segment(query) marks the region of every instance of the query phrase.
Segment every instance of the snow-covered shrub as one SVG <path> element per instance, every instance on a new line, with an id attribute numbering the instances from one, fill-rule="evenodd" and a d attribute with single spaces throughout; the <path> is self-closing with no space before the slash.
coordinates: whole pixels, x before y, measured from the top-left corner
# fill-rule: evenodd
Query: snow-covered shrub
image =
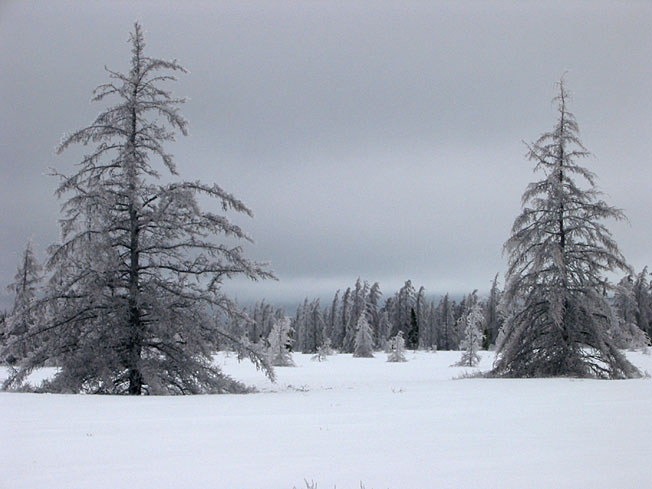
<path id="1" fill-rule="evenodd" d="M 400 330 L 397 335 L 391 338 L 388 342 L 388 350 L 389 352 L 387 360 L 389 362 L 406 362 L 407 360 L 405 356 L 405 341 L 403 338 L 403 334 Z"/>
<path id="2" fill-rule="evenodd" d="M 331 340 L 327 337 L 322 345 L 317 348 L 317 352 L 310 359 L 314 361 L 319 361 L 319 362 L 327 360 L 327 356 L 331 355 L 334 353 L 331 347 Z"/>

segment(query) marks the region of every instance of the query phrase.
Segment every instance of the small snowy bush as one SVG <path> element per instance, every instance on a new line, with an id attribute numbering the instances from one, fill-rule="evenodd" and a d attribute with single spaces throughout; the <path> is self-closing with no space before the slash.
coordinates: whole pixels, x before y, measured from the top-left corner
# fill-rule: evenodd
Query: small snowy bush
<path id="1" fill-rule="evenodd" d="M 388 341 L 388 346 L 389 354 L 387 360 L 389 362 L 406 362 L 407 360 L 404 353 L 405 347 L 405 340 L 403 339 L 403 335 L 400 330 L 399 333 Z"/>

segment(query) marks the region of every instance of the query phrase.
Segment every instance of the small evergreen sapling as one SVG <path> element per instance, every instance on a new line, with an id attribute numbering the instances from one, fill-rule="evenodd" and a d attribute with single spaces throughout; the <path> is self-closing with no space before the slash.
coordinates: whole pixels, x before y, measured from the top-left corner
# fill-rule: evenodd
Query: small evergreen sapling
<path id="1" fill-rule="evenodd" d="M 329 337 L 326 337 L 323 344 L 318 350 L 321 350 L 324 355 L 333 355 L 334 353 L 332 346 L 331 341 Z"/>
<path id="2" fill-rule="evenodd" d="M 472 307 L 466 317 L 466 326 L 464 332 L 464 337 L 459 345 L 464 350 L 460 360 L 455 366 L 468 366 L 473 367 L 478 365 L 480 358 L 478 352 L 481 348 L 483 336 L 480 326 L 484 319 L 482 309 L 480 304 L 476 302 Z"/>
<path id="3" fill-rule="evenodd" d="M 326 337 L 324 344 L 317 348 L 317 352 L 311 358 L 311 360 L 316 361 L 322 362 L 327 360 L 327 356 L 331 355 L 334 353 L 332 349 L 331 344 L 330 338 Z"/>
<path id="4" fill-rule="evenodd" d="M 358 320 L 357 325 L 357 332 L 355 338 L 355 347 L 353 355 L 355 357 L 373 358 L 373 333 L 365 314 L 363 313 Z"/>
<path id="5" fill-rule="evenodd" d="M 292 342 L 291 337 L 292 329 L 289 317 L 285 317 L 275 323 L 268 338 L 269 344 L 268 354 L 270 362 L 272 366 L 295 366 L 290 349 Z"/>
<path id="6" fill-rule="evenodd" d="M 405 341 L 403 338 L 403 333 L 399 331 L 397 335 L 393 337 L 389 340 L 388 345 L 389 354 L 387 360 L 389 362 L 406 362 L 407 360 L 404 353 L 405 349 Z"/>

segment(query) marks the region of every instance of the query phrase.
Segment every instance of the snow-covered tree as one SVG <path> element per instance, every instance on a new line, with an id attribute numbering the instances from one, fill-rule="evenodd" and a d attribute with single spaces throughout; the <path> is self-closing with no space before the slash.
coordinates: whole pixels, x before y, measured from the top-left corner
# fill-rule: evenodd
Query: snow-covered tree
<path id="1" fill-rule="evenodd" d="M 352 306 L 351 289 L 347 288 L 342 296 L 340 310 L 337 320 L 335 322 L 335 326 L 332 333 L 331 339 L 335 348 L 342 349 L 344 344 L 345 339 L 348 330 L 351 326 L 351 308 Z"/>
<path id="2" fill-rule="evenodd" d="M 411 308 L 410 313 L 410 317 L 409 328 L 407 332 L 406 341 L 406 345 L 408 349 L 416 350 L 419 345 L 419 335 L 420 326 L 417 319 L 417 315 L 414 308 Z"/>
<path id="3" fill-rule="evenodd" d="M 474 290 L 471 294 L 465 295 L 458 306 L 452 308 L 456 311 L 454 315 L 456 318 L 454 332 L 455 332 L 454 337 L 455 339 L 456 349 L 463 349 L 461 343 L 465 335 L 465 331 L 467 326 L 467 318 L 470 313 L 479 302 L 479 299 L 477 295 L 477 290 Z"/>
<path id="4" fill-rule="evenodd" d="M 457 344 L 456 332 L 455 331 L 455 322 L 453 314 L 453 310 L 454 302 L 449 299 L 449 295 L 445 294 L 441 299 L 437 307 L 438 313 L 437 344 L 439 349 L 446 350 L 450 350 L 456 348 Z"/>
<path id="5" fill-rule="evenodd" d="M 379 307 L 382 294 L 379 283 L 375 282 L 370 288 L 366 298 L 367 310 L 367 314 L 374 333 L 374 338 L 377 338 L 380 325 L 380 314 Z"/>
<path id="6" fill-rule="evenodd" d="M 14 293 L 14 301 L 11 313 L 5 320 L 6 324 L 5 329 L 6 340 L 12 338 L 25 338 L 36 326 L 39 313 L 36 307 L 37 303 L 37 294 L 41 283 L 43 270 L 35 256 L 32 244 L 29 240 L 21 257 L 13 283 L 8 286 L 8 290 Z M 15 363 L 17 359 L 24 358 L 30 348 L 34 348 L 33 341 L 11 341 L 12 348 L 7 349 L 3 356 L 11 364 Z"/>
<path id="7" fill-rule="evenodd" d="M 296 334 L 297 340 L 295 345 L 298 350 L 304 353 L 312 353 L 316 352 L 318 347 L 322 345 L 323 341 L 324 323 L 319 298 L 309 302 L 307 297 L 303 304 L 298 307 L 294 327 Z"/>
<path id="8" fill-rule="evenodd" d="M 335 294 L 328 313 L 327 316 L 325 313 L 325 325 L 324 336 L 329 339 L 334 337 L 336 330 L 336 324 L 338 320 L 339 300 L 339 296 L 340 290 L 338 289 Z"/>
<path id="9" fill-rule="evenodd" d="M 467 366 L 474 367 L 479 363 L 480 359 L 478 352 L 481 348 L 483 336 L 481 328 L 484 318 L 481 304 L 476 301 L 465 316 L 464 321 L 466 325 L 464 329 L 464 335 L 459 347 L 463 350 L 461 360 L 455 365 L 462 366 Z"/>
<path id="10" fill-rule="evenodd" d="M 361 314 L 357 322 L 357 332 L 355 338 L 355 342 L 353 356 L 356 357 L 362 357 L 369 358 L 373 357 L 373 332 L 365 314 Z"/>
<path id="11" fill-rule="evenodd" d="M 311 303 L 309 320 L 310 324 L 310 331 L 311 335 L 307 342 L 308 346 L 306 350 L 303 350 L 307 353 L 316 352 L 319 347 L 324 343 L 324 332 L 325 326 L 324 322 L 319 297 Z"/>
<path id="12" fill-rule="evenodd" d="M 330 338 L 326 337 L 323 343 L 318 349 L 322 354 L 327 356 L 335 354 L 334 353 Z"/>
<path id="13" fill-rule="evenodd" d="M 405 356 L 405 341 L 403 337 L 403 333 L 399 330 L 398 334 L 391 338 L 388 343 L 388 355 L 387 362 L 406 362 L 407 360 Z"/>
<path id="14" fill-rule="evenodd" d="M 636 322 L 639 315 L 639 310 L 634 287 L 634 282 L 631 275 L 627 275 L 615 287 L 612 304 L 615 317 L 610 326 L 609 333 L 614 343 L 618 348 L 625 349 L 634 349 L 647 347 L 650 343 L 650 339 L 646 333 L 638 327 Z"/>
<path id="15" fill-rule="evenodd" d="M 268 340 L 269 345 L 268 350 L 269 362 L 274 366 L 294 366 L 294 362 L 292 358 L 291 347 L 292 342 L 291 337 L 292 333 L 291 322 L 289 318 L 284 317 L 276 322 L 275 322 L 269 335 Z"/>
<path id="16" fill-rule="evenodd" d="M 485 328 L 483 342 L 483 349 L 489 349 L 491 345 L 495 344 L 498 333 L 502 324 L 502 319 L 499 313 L 499 306 L 501 294 L 498 285 L 498 274 L 496 274 L 491 287 L 485 310 Z"/>
<path id="17" fill-rule="evenodd" d="M 249 340 L 253 343 L 257 343 L 268 336 L 276 320 L 285 316 L 283 310 L 275 307 L 263 300 L 258 302 L 250 309 L 244 309 L 250 319 L 248 326 L 248 334 Z"/>
<path id="18" fill-rule="evenodd" d="M 535 162 L 535 170 L 543 173 L 545 178 L 529 185 L 522 198 L 523 210 L 514 223 L 511 236 L 505 244 L 509 262 L 503 299 L 504 309 L 510 313 L 504 326 L 504 337 L 499 349 L 494 371 L 496 375 L 524 377 L 553 376 L 569 376 L 611 378 L 626 378 L 639 375 L 638 371 L 615 346 L 607 333 L 612 317 L 605 294 L 608 284 L 603 274 L 616 269 L 629 270 L 616 243 L 602 221 L 607 218 L 624 219 L 622 212 L 600 200 L 601 194 L 595 188 L 595 175 L 577 162 L 590 155 L 580 141 L 578 125 L 574 116 L 567 110 L 568 96 L 562 79 L 559 83 L 559 94 L 555 99 L 558 111 L 558 120 L 553 130 L 542 135 L 529 149 L 528 158 Z"/>
<path id="19" fill-rule="evenodd" d="M 648 280 L 649 273 L 647 266 L 636 276 L 633 288 L 637 306 L 636 319 L 636 323 L 638 327 L 652 337 L 652 296 L 650 288 L 651 286 Z"/>
<path id="20" fill-rule="evenodd" d="M 380 313 L 379 325 L 377 335 L 375 339 L 375 345 L 380 349 L 385 349 L 390 338 L 393 327 L 390 320 L 388 311 L 383 309 Z"/>
<path id="21" fill-rule="evenodd" d="M 429 305 L 425 295 L 425 289 L 422 285 L 417 292 L 415 303 L 415 319 L 417 324 L 418 340 L 418 347 L 422 349 L 429 349 L 434 342 L 431 336 L 432 332 L 428 322 L 429 314 Z"/>
<path id="22" fill-rule="evenodd" d="M 333 354 L 333 352 L 329 338 L 327 338 L 322 345 L 318 347 L 316 352 L 311 358 L 311 360 L 322 362 L 322 361 L 326 361 L 328 356 Z"/>
<path id="23" fill-rule="evenodd" d="M 437 308 L 435 305 L 434 300 L 431 300 L 428 306 L 427 326 L 429 342 L 427 348 L 431 349 L 436 351 L 438 347 L 436 340 L 437 336 L 438 322 L 438 315 Z"/>
<path id="24" fill-rule="evenodd" d="M 69 177 L 56 173 L 60 178 L 57 196 L 68 196 L 62 207 L 61 242 L 50 247 L 48 267 L 52 274 L 42 303 L 49 310 L 34 333 L 46 338 L 22 363 L 19 372 L 6 385 L 20 382 L 28 372 L 52 359 L 61 368 L 46 388 L 53 391 L 138 394 L 185 394 L 241 390 L 245 387 L 224 375 L 212 362 L 212 354 L 219 339 L 227 334 L 220 326 L 222 316 L 237 313 L 235 305 L 221 290 L 224 280 L 240 275 L 255 280 L 273 277 L 265 265 L 248 260 L 240 246 L 232 246 L 216 240 L 220 235 L 235 240 L 251 241 L 245 232 L 225 216 L 200 209 L 198 195 L 216 200 L 223 212 L 230 210 L 252 216 L 245 204 L 215 184 L 210 186 L 197 181 L 175 181 L 178 173 L 172 156 L 164 149 L 164 143 L 173 140 L 177 131 L 185 135 L 187 123 L 178 110 L 184 100 L 173 96 L 165 84 L 175 80 L 174 72 L 186 73 L 180 63 L 145 56 L 142 28 L 137 23 L 129 40 L 132 56 L 128 73 L 107 70 L 112 81 L 95 89 L 93 101 L 113 101 L 90 125 L 64 137 L 58 149 L 60 153 L 76 143 L 94 148 L 79 162 L 77 172 Z M 262 348 L 230 338 L 239 351 L 273 376 Z M 161 171 L 169 175 L 167 184 L 159 179 Z"/>
<path id="25" fill-rule="evenodd" d="M 386 306 L 391 306 L 388 310 L 393 328 L 392 335 L 395 335 L 398 331 L 402 331 L 408 343 L 410 331 L 415 327 L 413 320 L 413 310 L 416 304 L 416 290 L 412 284 L 411 280 L 407 280 L 401 288 L 394 296 L 392 301 L 387 303 Z M 413 336 L 416 334 L 416 341 L 418 341 L 418 324 L 417 329 L 412 332 Z M 409 347 L 415 348 L 415 345 L 409 344 Z"/>
<path id="26" fill-rule="evenodd" d="M 349 319 L 345 326 L 345 334 L 342 346 L 342 351 L 346 353 L 352 353 L 355 349 L 355 340 L 357 332 L 359 328 L 357 327 L 359 319 L 362 315 L 366 315 L 367 311 L 367 302 L 366 302 L 369 286 L 367 282 L 363 282 L 359 277 L 356 281 L 355 287 L 352 292 L 350 315 Z"/>
<path id="27" fill-rule="evenodd" d="M 7 318 L 8 314 L 6 310 L 0 310 L 0 351 L 2 348 L 2 344 L 3 346 L 5 342 L 8 334 L 7 327 Z M 2 360 L 0 358 L 0 363 Z"/>

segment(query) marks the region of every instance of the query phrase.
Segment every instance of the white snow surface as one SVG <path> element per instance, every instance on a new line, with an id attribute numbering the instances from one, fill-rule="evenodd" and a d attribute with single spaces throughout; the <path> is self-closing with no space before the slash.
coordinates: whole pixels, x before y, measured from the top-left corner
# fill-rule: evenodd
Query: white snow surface
<path id="1" fill-rule="evenodd" d="M 261 393 L 245 395 L 213 395 L 178 397 L 129 397 L 0 393 L 0 488 L 97 489 L 144 488 L 167 489 L 305 489 L 304 479 L 317 483 L 317 489 L 359 489 L 361 481 L 367 489 L 477 488 L 652 488 L 652 382 L 649 378 L 621 381 L 562 379 L 454 379 L 475 369 L 449 366 L 459 360 L 460 352 L 408 352 L 408 363 L 387 363 L 383 352 L 370 359 L 337 354 L 324 362 L 310 361 L 310 355 L 293 355 L 298 367 L 277 368 L 277 384 L 271 384 L 247 362 L 238 363 L 234 356 L 217 356 L 225 371 L 259 389 Z M 652 356 L 628 352 L 629 358 L 639 367 L 652 373 Z M 481 371 L 490 369 L 494 354 L 482 351 Z"/>

